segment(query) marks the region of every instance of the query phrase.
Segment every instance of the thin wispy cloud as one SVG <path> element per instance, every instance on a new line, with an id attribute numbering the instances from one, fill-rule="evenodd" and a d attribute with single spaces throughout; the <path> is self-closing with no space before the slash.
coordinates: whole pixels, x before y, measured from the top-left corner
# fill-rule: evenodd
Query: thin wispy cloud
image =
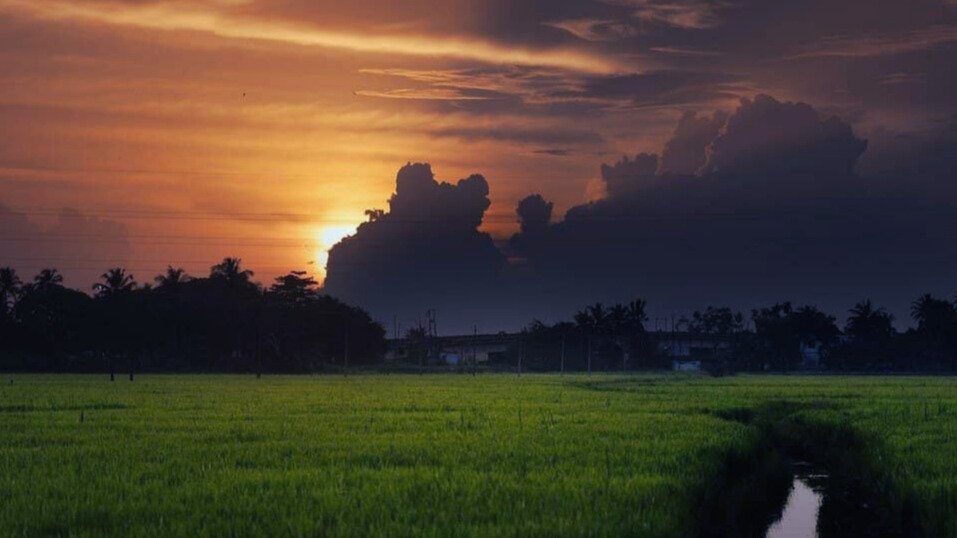
<path id="1" fill-rule="evenodd" d="M 893 34 L 858 36 L 838 36 L 827 38 L 817 43 L 807 46 L 801 51 L 787 57 L 791 59 L 822 58 L 826 57 L 841 58 L 870 57 L 894 55 L 933 49 L 949 43 L 957 42 L 957 26 L 934 26 L 899 34 Z"/>
<path id="2" fill-rule="evenodd" d="M 475 100 L 475 101 L 492 99 L 490 97 L 469 95 L 457 90 L 436 88 L 434 89 L 421 89 L 404 88 L 384 91 L 368 90 L 358 90 L 355 92 L 357 96 L 378 98 L 397 99 L 441 101 L 462 101 Z"/>
<path id="3" fill-rule="evenodd" d="M 48 20 L 81 20 L 121 26 L 160 30 L 201 32 L 224 38 L 243 40 L 261 40 L 379 54 L 457 58 L 492 64 L 539 65 L 592 73 L 611 73 L 621 69 L 613 59 L 581 50 L 548 48 L 540 50 L 503 45 L 490 41 L 464 37 L 456 38 L 397 34 L 393 35 L 356 33 L 339 30 L 328 30 L 292 23 L 252 19 L 231 14 L 221 3 L 190 7 L 181 4 L 155 3 L 143 4 L 100 2 L 69 2 L 57 0 L 0 0 L 0 10 L 21 13 Z"/>

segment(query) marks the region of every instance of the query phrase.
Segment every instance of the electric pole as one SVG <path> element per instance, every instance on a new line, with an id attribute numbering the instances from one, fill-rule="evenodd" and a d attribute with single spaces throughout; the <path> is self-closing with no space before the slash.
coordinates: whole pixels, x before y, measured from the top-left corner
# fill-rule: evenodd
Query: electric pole
<path id="1" fill-rule="evenodd" d="M 565 357 L 566 339 L 567 333 L 563 331 L 562 336 L 560 358 L 560 372 L 563 376 L 565 368 Z"/>

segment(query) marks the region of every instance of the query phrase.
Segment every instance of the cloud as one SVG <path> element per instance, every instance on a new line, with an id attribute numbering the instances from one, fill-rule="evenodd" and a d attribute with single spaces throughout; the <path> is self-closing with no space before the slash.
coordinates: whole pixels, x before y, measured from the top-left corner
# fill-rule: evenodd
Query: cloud
<path id="1" fill-rule="evenodd" d="M 471 315 L 465 305 L 497 295 L 506 260 L 489 235 L 478 230 L 490 204 L 488 184 L 483 176 L 476 175 L 451 183 L 436 181 L 429 164 L 416 163 L 404 166 L 397 174 L 395 192 L 389 201 L 389 211 L 359 226 L 355 234 L 342 240 L 330 250 L 325 285 L 326 291 L 344 300 L 362 305 L 380 319 L 389 320 L 395 315 L 406 321 L 421 318 L 428 309 Z"/>
<path id="2" fill-rule="evenodd" d="M 626 156 L 612 166 L 601 164 L 601 173 L 602 179 L 605 183 L 605 192 L 608 197 L 620 197 L 628 194 L 640 188 L 650 180 L 654 180 L 658 167 L 658 156 L 654 154 L 643 153 L 637 155 L 632 161 Z"/>
<path id="3" fill-rule="evenodd" d="M 544 148 L 542 149 L 538 149 L 533 151 L 533 153 L 538 154 L 554 156 L 559 157 L 563 157 L 568 156 L 572 154 L 572 150 L 567 149 L 563 148 Z"/>
<path id="4" fill-rule="evenodd" d="M 126 226 L 115 221 L 85 215 L 74 209 L 65 208 L 54 213 L 43 211 L 43 216 L 53 216 L 52 224 L 42 225 L 28 218 L 27 214 L 0 205 L 0 229 L 4 230 L 0 242 L 2 249 L 0 256 L 0 266 L 10 265 L 21 273 L 21 279 L 28 280 L 42 268 L 57 268 L 64 276 L 66 285 L 88 292 L 90 287 L 107 268 L 126 265 L 132 257 L 132 246 Z"/>
<path id="5" fill-rule="evenodd" d="M 271 41 L 301 46 L 312 46 L 366 53 L 428 57 L 443 57 L 470 60 L 493 64 L 539 65 L 584 72 L 601 73 L 615 72 L 620 69 L 611 59 L 579 50 L 551 48 L 534 49 L 500 44 L 492 41 L 469 37 L 448 37 L 395 33 L 357 33 L 344 30 L 330 30 L 304 24 L 239 15 L 229 9 L 231 3 L 206 3 L 192 4 L 149 2 L 106 2 L 43 0 L 2 0 L 0 10 L 26 13 L 42 19 L 87 21 L 120 26 L 158 30 L 199 32 L 227 39 Z"/>
<path id="6" fill-rule="evenodd" d="M 740 77 L 730 73 L 676 70 L 659 70 L 634 74 L 587 77 L 579 91 L 565 93 L 561 92 L 557 95 L 578 95 L 585 97 L 604 99 L 625 99 L 634 107 L 644 107 L 670 105 L 709 104 L 736 96 L 738 91 L 735 85 L 741 81 Z"/>
<path id="7" fill-rule="evenodd" d="M 528 234 L 534 234 L 545 230 L 550 223 L 553 209 L 553 204 L 547 201 L 539 194 L 529 196 L 519 201 L 516 211 L 520 224 L 521 233 Z"/>
<path id="8" fill-rule="evenodd" d="M 419 97 L 423 99 L 435 96 L 436 100 L 495 100 L 503 107 L 510 107 L 527 114 L 562 113 L 561 105 L 579 106 L 584 111 L 598 113 L 611 108 L 618 110 L 662 106 L 708 105 L 737 99 L 740 90 L 741 77 L 732 73 L 679 70 L 652 70 L 641 73 L 602 75 L 572 73 L 546 68 L 514 66 L 506 67 L 491 67 L 448 70 L 364 69 L 361 73 L 386 80 L 399 79 L 402 88 L 372 91 L 361 90 L 359 95 L 374 95 L 380 97 Z M 410 89 L 409 83 L 419 86 Z"/>
<path id="9" fill-rule="evenodd" d="M 666 25 L 677 28 L 698 30 L 714 28 L 721 24 L 720 10 L 728 8 L 730 4 L 706 0 L 614 0 L 610 3 L 619 3 L 633 6 L 636 17 L 643 21 Z"/>
<path id="10" fill-rule="evenodd" d="M 407 327 L 431 308 L 440 311 L 441 332 L 466 331 L 475 321 L 495 328 L 514 327 L 534 317 L 560 317 L 587 302 L 624 300 L 638 295 L 651 301 L 653 314 L 681 313 L 713 303 L 746 309 L 779 300 L 795 299 L 838 312 L 866 295 L 905 317 L 910 299 L 922 291 L 950 293 L 952 271 L 957 269 L 957 242 L 949 230 L 957 229 L 957 190 L 939 182 L 917 181 L 911 171 L 888 180 L 860 177 L 855 166 L 867 145 L 844 120 L 822 116 L 813 106 L 761 96 L 741 100 L 734 113 L 686 113 L 679 119 L 661 157 L 646 153 L 601 166 L 601 198 L 569 209 L 561 220 L 553 216 L 555 205 L 539 193 L 519 200 L 515 216 L 520 229 L 507 243 L 497 243 L 480 229 L 490 203 L 488 183 L 479 175 L 451 183 L 436 182 L 429 164 L 411 164 L 400 169 L 388 210 L 331 249 L 326 291 L 365 307 L 386 323 L 395 315 Z"/>
<path id="11" fill-rule="evenodd" d="M 721 129 L 727 120 L 727 115 L 719 111 L 710 116 L 698 116 L 695 111 L 687 111 L 681 117 L 670 140 L 665 144 L 661 161 L 661 171 L 665 173 L 680 174 L 695 174 L 707 163 L 707 152 L 712 141 L 717 138 Z"/>
<path id="12" fill-rule="evenodd" d="M 612 20 L 578 19 L 550 23 L 546 23 L 546 25 L 563 30 L 580 39 L 595 42 L 612 42 L 634 37 L 638 35 L 639 31 L 636 25 L 628 21 Z"/>
<path id="13" fill-rule="evenodd" d="M 722 132 L 711 142 L 710 157 L 706 166 L 708 172 L 746 176 L 776 174 L 811 174 L 822 177 L 849 175 L 867 146 L 866 141 L 856 138 L 849 125 L 836 118 L 821 120 L 815 109 L 804 103 L 782 103 L 767 95 L 759 95 L 753 99 L 743 99 L 737 111 L 728 120 Z"/>
<path id="14" fill-rule="evenodd" d="M 401 88 L 384 91 L 366 90 L 358 90 L 354 93 L 358 96 L 392 99 L 402 99 L 436 101 L 452 101 L 485 100 L 494 98 L 489 96 L 468 95 L 461 91 L 452 89 L 440 89 L 442 88 L 428 89 Z"/>
<path id="15" fill-rule="evenodd" d="M 708 304 L 725 304 L 742 309 L 791 297 L 838 312 L 862 297 L 870 296 L 906 317 L 907 305 L 914 295 L 926 289 L 949 293 L 951 271 L 957 267 L 957 244 L 951 231 L 957 228 L 954 190 L 917 188 L 910 180 L 892 183 L 858 177 L 853 168 L 866 145 L 848 125 L 834 118 L 822 120 L 810 105 L 781 102 L 765 95 L 743 101 L 721 130 L 713 128 L 723 117 L 685 115 L 668 145 L 671 156 L 690 133 L 710 132 L 710 159 L 700 175 L 659 175 L 656 155 L 643 154 L 601 167 L 606 194 L 603 199 L 569 209 L 563 220 L 516 234 L 510 242 L 542 290 L 567 290 L 567 308 L 590 299 L 622 300 L 632 296 L 643 296 L 666 311 L 682 312 Z M 702 143 L 696 140 L 690 158 L 676 159 L 684 173 L 701 161 Z"/>
<path id="16" fill-rule="evenodd" d="M 902 33 L 854 36 L 835 36 L 826 38 L 807 46 L 801 51 L 787 57 L 791 59 L 822 58 L 826 57 L 841 58 L 857 58 L 896 55 L 933 49 L 949 43 L 957 42 L 957 26 L 936 25 Z"/>
<path id="17" fill-rule="evenodd" d="M 657 27 L 672 28 L 682 30 L 701 30 L 710 29 L 720 26 L 722 22 L 720 12 L 732 6 L 730 4 L 704 0 L 601 0 L 607 5 L 624 8 L 617 18 L 598 18 L 588 17 L 563 20 L 545 24 L 565 31 L 583 40 L 595 42 L 610 42 L 634 39 L 650 32 Z"/>

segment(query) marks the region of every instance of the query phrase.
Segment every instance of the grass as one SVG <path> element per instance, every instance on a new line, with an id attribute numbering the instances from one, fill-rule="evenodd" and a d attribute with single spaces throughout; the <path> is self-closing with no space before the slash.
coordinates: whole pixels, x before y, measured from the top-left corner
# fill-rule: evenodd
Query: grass
<path id="1" fill-rule="evenodd" d="M 748 461 L 766 436 L 750 417 L 771 405 L 789 404 L 788 421 L 818 430 L 824 445 L 830 432 L 847 430 L 857 442 L 854 456 L 933 536 L 957 536 L 957 380 L 950 378 L 740 377 L 720 379 L 674 376 L 392 376 L 296 377 L 147 376 L 111 383 L 102 376 L 10 376 L 0 380 L 0 535 L 121 536 L 489 536 L 623 535 L 688 536 L 700 531 L 702 505 L 719 496 L 731 461 Z"/>

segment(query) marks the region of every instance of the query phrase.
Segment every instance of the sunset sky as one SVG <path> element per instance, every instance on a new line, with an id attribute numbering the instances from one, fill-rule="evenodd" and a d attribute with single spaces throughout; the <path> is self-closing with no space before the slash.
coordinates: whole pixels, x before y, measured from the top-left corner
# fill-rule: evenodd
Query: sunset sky
<path id="1" fill-rule="evenodd" d="M 810 102 L 822 116 L 838 115 L 870 144 L 857 169 L 877 176 L 898 168 L 903 154 L 949 128 L 957 110 L 957 3 L 942 0 L 807 2 L 656 0 L 351 0 L 0 0 L 0 221 L 4 222 L 0 260 L 30 272 L 42 266 L 60 267 L 69 284 L 85 288 L 106 266 L 125 265 L 143 282 L 173 263 L 201 275 L 222 256 L 237 255 L 265 281 L 292 268 L 321 273 L 324 251 L 363 221 L 366 208 L 387 209 L 398 169 L 407 162 L 429 162 L 438 179 L 455 180 L 479 172 L 488 179 L 491 204 L 481 227 L 501 243 L 516 230 L 515 204 L 526 195 L 540 192 L 555 204 L 556 221 L 571 207 L 603 195 L 599 165 L 642 152 L 660 152 L 684 111 L 733 111 L 741 98 L 764 93 L 781 100 Z"/>

